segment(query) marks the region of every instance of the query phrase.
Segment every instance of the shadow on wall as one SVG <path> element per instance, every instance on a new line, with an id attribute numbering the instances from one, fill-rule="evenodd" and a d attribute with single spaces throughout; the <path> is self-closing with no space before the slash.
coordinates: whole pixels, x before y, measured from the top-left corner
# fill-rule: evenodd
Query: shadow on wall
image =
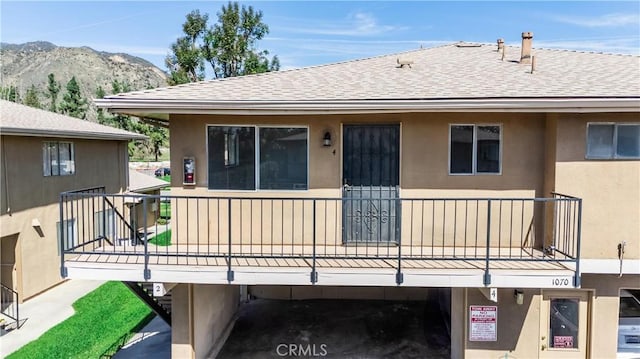
<path id="1" fill-rule="evenodd" d="M 540 291 L 536 289 L 522 290 L 524 296 L 522 305 L 517 305 L 513 290 L 507 289 L 498 291 L 498 303 L 490 302 L 479 290 L 468 288 L 466 315 L 467 319 L 467 328 L 469 325 L 469 306 L 476 305 L 497 306 L 497 320 L 498 324 L 497 333 L 497 341 L 488 341 L 484 342 L 476 341 L 468 341 L 469 330 L 467 330 L 466 347 L 469 350 L 494 350 L 507 352 L 516 350 L 520 340 L 522 346 L 531 344 L 535 347 L 537 343 L 533 339 L 538 337 L 539 328 L 537 324 L 538 322 L 538 316 L 530 318 L 536 322 L 534 331 L 523 333 L 523 328 L 528 328 L 525 322 L 528 313 L 532 304 L 533 295 Z"/>

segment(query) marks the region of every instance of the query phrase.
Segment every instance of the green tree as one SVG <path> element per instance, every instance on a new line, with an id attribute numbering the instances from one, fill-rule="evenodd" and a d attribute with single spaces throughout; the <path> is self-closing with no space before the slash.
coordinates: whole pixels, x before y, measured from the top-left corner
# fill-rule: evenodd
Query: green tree
<path id="1" fill-rule="evenodd" d="M 49 105 L 49 110 L 52 112 L 57 112 L 57 99 L 60 89 L 61 88 L 60 83 L 55 80 L 55 76 L 52 72 L 48 76 L 48 87 L 47 85 L 48 96 L 51 100 L 50 107 Z"/>
<path id="2" fill-rule="evenodd" d="M 33 83 L 26 93 L 22 104 L 39 109 L 43 107 L 38 98 L 38 92 L 34 84 Z"/>
<path id="3" fill-rule="evenodd" d="M 170 71 L 170 84 L 177 84 L 200 81 L 204 79 L 204 57 L 201 48 L 201 39 L 204 35 L 207 29 L 208 14 L 201 15 L 199 10 L 194 10 L 186 16 L 186 20 L 183 26 L 183 31 L 185 36 L 180 37 L 171 46 L 171 54 L 166 57 L 165 62 Z"/>
<path id="4" fill-rule="evenodd" d="M 151 126 L 148 134 L 149 138 L 150 153 L 155 157 L 155 161 L 157 162 L 159 157 L 162 155 L 161 149 L 166 143 L 168 139 L 168 131 L 164 128 L 156 126 Z"/>
<path id="5" fill-rule="evenodd" d="M 73 76 L 66 86 L 66 92 L 63 97 L 63 99 L 59 106 L 60 112 L 76 118 L 85 119 L 88 107 L 87 100 L 82 96 L 80 88 L 74 76 Z"/>
<path id="6" fill-rule="evenodd" d="M 211 27 L 207 28 L 208 15 L 195 10 L 188 14 L 183 25 L 184 36 L 180 37 L 171 46 L 171 53 L 165 58 L 165 64 L 170 72 L 170 84 L 178 84 L 203 80 L 205 75 L 205 62 L 209 64 L 216 78 L 223 78 L 279 70 L 280 64 L 276 55 L 270 60 L 268 51 L 256 49 L 257 41 L 263 38 L 269 31 L 268 26 L 262 21 L 263 15 L 261 11 L 256 11 L 251 7 L 239 6 L 237 2 L 230 2 L 222 7 L 218 15 L 218 22 Z"/>
<path id="7" fill-rule="evenodd" d="M 106 116 L 105 117 L 104 109 L 100 108 L 97 108 L 97 119 L 98 123 L 103 124 L 109 124 L 109 122 Z M 95 98 L 97 99 L 101 99 L 105 97 L 106 93 L 102 86 L 98 85 L 95 91 Z"/>
<path id="8" fill-rule="evenodd" d="M 223 78 L 270 71 L 275 71 L 279 69 L 279 62 L 275 56 L 271 62 L 266 57 L 269 51 L 258 51 L 255 43 L 269 33 L 269 27 L 262 21 L 263 15 L 262 11 L 257 11 L 250 7 L 241 6 L 236 2 L 228 2 L 227 7 L 223 5 L 221 10 L 218 14 L 218 22 L 204 35 L 204 56 L 213 68 L 216 78 Z"/>
<path id="9" fill-rule="evenodd" d="M 13 102 L 20 103 L 21 101 L 19 92 L 16 86 L 11 85 L 8 87 L 0 87 L 0 98 Z"/>

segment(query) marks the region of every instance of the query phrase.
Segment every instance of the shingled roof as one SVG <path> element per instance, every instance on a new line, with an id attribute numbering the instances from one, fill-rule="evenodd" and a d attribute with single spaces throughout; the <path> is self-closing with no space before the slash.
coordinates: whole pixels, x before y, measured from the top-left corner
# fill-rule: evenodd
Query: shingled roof
<path id="1" fill-rule="evenodd" d="M 136 133 L 130 132 L 88 121 L 34 108 L 4 100 L 0 100 L 0 134 L 5 135 L 36 136 L 41 137 L 58 137 L 92 139 L 121 140 L 127 140 L 146 139 L 146 136 Z"/>
<path id="2" fill-rule="evenodd" d="M 328 109 L 341 110 L 368 110 L 399 109 L 404 106 L 405 110 L 452 109 L 475 103 L 492 104 L 489 109 L 507 108 L 516 101 L 521 106 L 526 102 L 542 111 L 569 104 L 579 107 L 589 102 L 595 107 L 629 106 L 638 108 L 640 96 L 640 57 L 636 56 L 544 49 L 534 49 L 535 67 L 520 63 L 520 47 L 506 47 L 504 60 L 496 45 L 456 43 L 443 46 L 307 68 L 201 82 L 116 95 L 96 102 L 100 106 L 117 110 L 163 113 L 190 112 L 212 113 L 228 111 L 298 111 Z M 411 62 L 410 66 L 398 66 L 399 62 Z"/>

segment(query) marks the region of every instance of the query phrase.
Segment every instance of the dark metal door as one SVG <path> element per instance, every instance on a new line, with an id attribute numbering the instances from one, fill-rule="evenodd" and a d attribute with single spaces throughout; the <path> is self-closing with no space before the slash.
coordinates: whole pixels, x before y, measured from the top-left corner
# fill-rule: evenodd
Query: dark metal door
<path id="1" fill-rule="evenodd" d="M 399 171 L 399 125 L 344 125 L 343 137 L 343 239 L 344 243 L 365 242 L 397 242 L 400 222 L 398 217 L 399 209 L 398 201 Z"/>

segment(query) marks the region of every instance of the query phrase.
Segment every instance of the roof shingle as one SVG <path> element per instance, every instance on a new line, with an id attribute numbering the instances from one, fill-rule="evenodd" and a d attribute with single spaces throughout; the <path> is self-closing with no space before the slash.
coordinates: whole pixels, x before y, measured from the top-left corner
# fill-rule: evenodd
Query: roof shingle
<path id="1" fill-rule="evenodd" d="M 290 101 L 450 99 L 479 98 L 587 98 L 640 97 L 640 56 L 580 52 L 563 50 L 534 49 L 535 71 L 531 74 L 531 66 L 518 63 L 521 48 L 506 46 L 506 55 L 503 62 L 496 45 L 462 46 L 454 44 L 320 66 L 208 81 L 122 94 L 108 97 L 112 100 L 191 101 L 228 101 L 267 102 Z M 398 58 L 414 61 L 412 65 L 400 68 L 397 63 Z"/>
<path id="2" fill-rule="evenodd" d="M 4 135 L 14 135 L 48 137 L 61 137 L 95 139 L 120 140 L 125 140 L 146 139 L 146 136 L 136 133 L 130 132 L 88 121 L 34 108 L 4 100 L 0 100 L 0 132 Z"/>

